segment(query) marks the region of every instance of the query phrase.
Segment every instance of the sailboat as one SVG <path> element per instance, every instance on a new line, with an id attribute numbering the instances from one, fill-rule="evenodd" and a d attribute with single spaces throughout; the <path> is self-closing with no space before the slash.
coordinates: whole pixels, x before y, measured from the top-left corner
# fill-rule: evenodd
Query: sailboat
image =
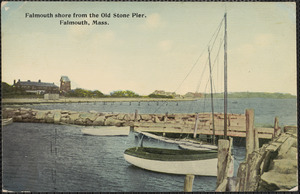
<path id="1" fill-rule="evenodd" d="M 184 175 L 189 174 L 205 176 L 217 176 L 218 151 L 213 149 L 201 149 L 199 150 L 183 149 L 176 150 L 174 149 L 154 148 L 148 147 L 134 147 L 125 150 L 124 155 L 125 160 L 129 163 L 140 168 L 152 171 L 164 173 L 175 174 L 179 174 Z M 225 29 L 224 34 L 224 138 L 227 139 L 227 71 L 227 15 L 225 12 L 224 17 L 224 25 Z M 213 143 L 215 143 L 215 130 L 213 125 Z M 233 169 L 233 161 L 232 159 L 231 169 Z M 195 130 L 197 127 L 197 120 L 196 122 Z M 212 115 L 214 115 L 213 109 L 212 110 Z M 211 72 L 211 66 L 210 68 L 210 74 Z M 233 170 L 231 172 L 233 175 Z"/>

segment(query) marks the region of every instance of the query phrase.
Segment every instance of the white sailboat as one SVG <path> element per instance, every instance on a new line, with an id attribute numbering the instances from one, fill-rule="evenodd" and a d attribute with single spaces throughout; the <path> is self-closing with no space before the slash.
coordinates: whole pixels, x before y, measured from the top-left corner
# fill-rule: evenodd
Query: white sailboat
<path id="1" fill-rule="evenodd" d="M 136 147 L 130 148 L 125 150 L 124 155 L 125 160 L 129 163 L 141 168 L 152 171 L 164 173 L 177 174 L 183 174 L 181 175 L 191 174 L 205 176 L 217 176 L 217 170 L 218 154 L 217 150 L 213 149 L 217 147 L 213 145 L 206 147 L 202 147 L 195 148 L 195 145 L 190 145 L 182 143 L 180 146 L 185 149 L 178 150 L 170 149 L 157 148 L 141 147 Z M 227 70 L 227 21 L 226 12 L 224 18 L 225 33 L 224 34 L 224 100 L 224 137 L 227 138 Z M 233 175 L 233 159 L 230 168 L 230 172 L 229 177 Z M 215 140 L 215 130 L 213 125 L 213 143 Z M 195 128 L 197 130 L 197 120 Z M 212 116 L 214 113 L 212 109 Z M 210 68 L 210 74 L 211 72 L 211 66 Z M 213 103 L 212 101 L 212 107 L 213 109 Z"/>

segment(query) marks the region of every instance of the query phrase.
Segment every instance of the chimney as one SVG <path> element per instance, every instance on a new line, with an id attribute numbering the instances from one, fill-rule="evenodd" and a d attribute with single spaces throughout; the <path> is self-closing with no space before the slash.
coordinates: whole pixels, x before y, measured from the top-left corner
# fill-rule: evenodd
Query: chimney
<path id="1" fill-rule="evenodd" d="M 20 82 L 20 79 L 18 79 L 18 82 Z"/>
<path id="2" fill-rule="evenodd" d="M 40 83 L 41 81 L 39 78 L 38 82 Z"/>
<path id="3" fill-rule="evenodd" d="M 16 80 L 14 80 L 14 86 L 16 84 Z"/>
<path id="4" fill-rule="evenodd" d="M 27 82 L 30 82 L 30 80 L 27 80 Z"/>

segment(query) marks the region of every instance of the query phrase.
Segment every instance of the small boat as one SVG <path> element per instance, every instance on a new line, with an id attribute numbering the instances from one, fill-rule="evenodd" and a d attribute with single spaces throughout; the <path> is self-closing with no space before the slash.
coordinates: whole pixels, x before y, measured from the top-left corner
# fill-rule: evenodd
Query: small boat
<path id="1" fill-rule="evenodd" d="M 2 126 L 11 124 L 12 122 L 13 124 L 13 118 L 8 118 L 6 119 L 2 119 Z"/>
<path id="2" fill-rule="evenodd" d="M 125 160 L 129 163 L 140 168 L 152 171 L 171 174 L 177 174 L 184 175 L 189 174 L 205 176 L 217 176 L 217 156 L 218 152 L 214 150 L 202 150 L 198 151 L 192 150 L 179 150 L 148 147 L 133 147 L 125 150 L 124 155 Z"/>
<path id="3" fill-rule="evenodd" d="M 96 127 L 87 127 L 81 130 L 83 134 L 87 135 L 102 136 L 128 136 L 130 132 L 130 128 L 129 127 L 125 127 L 107 126 L 100 126 Z"/>

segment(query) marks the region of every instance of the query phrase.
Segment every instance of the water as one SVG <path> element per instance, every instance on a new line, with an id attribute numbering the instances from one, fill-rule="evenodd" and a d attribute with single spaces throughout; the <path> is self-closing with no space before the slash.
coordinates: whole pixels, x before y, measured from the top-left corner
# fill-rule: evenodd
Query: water
<path id="1" fill-rule="evenodd" d="M 82 135 L 81 130 L 84 127 L 78 126 L 59 125 L 36 123 L 14 123 L 2 128 L 3 155 L 2 159 L 3 165 L 3 188 L 12 191 L 61 192 L 65 191 L 76 192 L 129 192 L 133 191 L 140 192 L 182 192 L 185 176 L 157 173 L 140 169 L 128 164 L 123 158 L 123 153 L 125 149 L 136 146 L 139 142 L 132 133 L 127 137 L 103 137 Z M 209 112 L 210 102 L 199 101 L 170 102 L 166 103 L 158 102 L 132 102 L 130 106 L 129 102 L 119 102 L 103 104 L 102 102 L 92 103 L 55 104 L 47 105 L 31 105 L 30 107 L 37 109 L 59 109 L 79 111 L 87 111 L 94 110 L 104 112 L 118 112 L 133 113 L 136 109 L 141 113 L 163 113 L 198 112 L 201 107 L 205 112 Z M 255 112 L 255 124 L 273 125 L 274 117 L 278 116 L 281 125 L 296 125 L 297 121 L 296 112 L 296 99 L 229 99 L 230 113 L 244 113 L 246 108 L 253 108 Z M 193 191 L 214 191 L 216 184 L 216 177 L 204 177 L 196 176 L 193 185 Z M 153 146 L 177 149 L 177 145 L 160 142 L 156 140 L 144 139 L 144 146 Z M 235 170 L 244 158 L 246 148 L 234 146 Z M 215 100 L 216 112 L 222 112 L 221 100 Z"/>

